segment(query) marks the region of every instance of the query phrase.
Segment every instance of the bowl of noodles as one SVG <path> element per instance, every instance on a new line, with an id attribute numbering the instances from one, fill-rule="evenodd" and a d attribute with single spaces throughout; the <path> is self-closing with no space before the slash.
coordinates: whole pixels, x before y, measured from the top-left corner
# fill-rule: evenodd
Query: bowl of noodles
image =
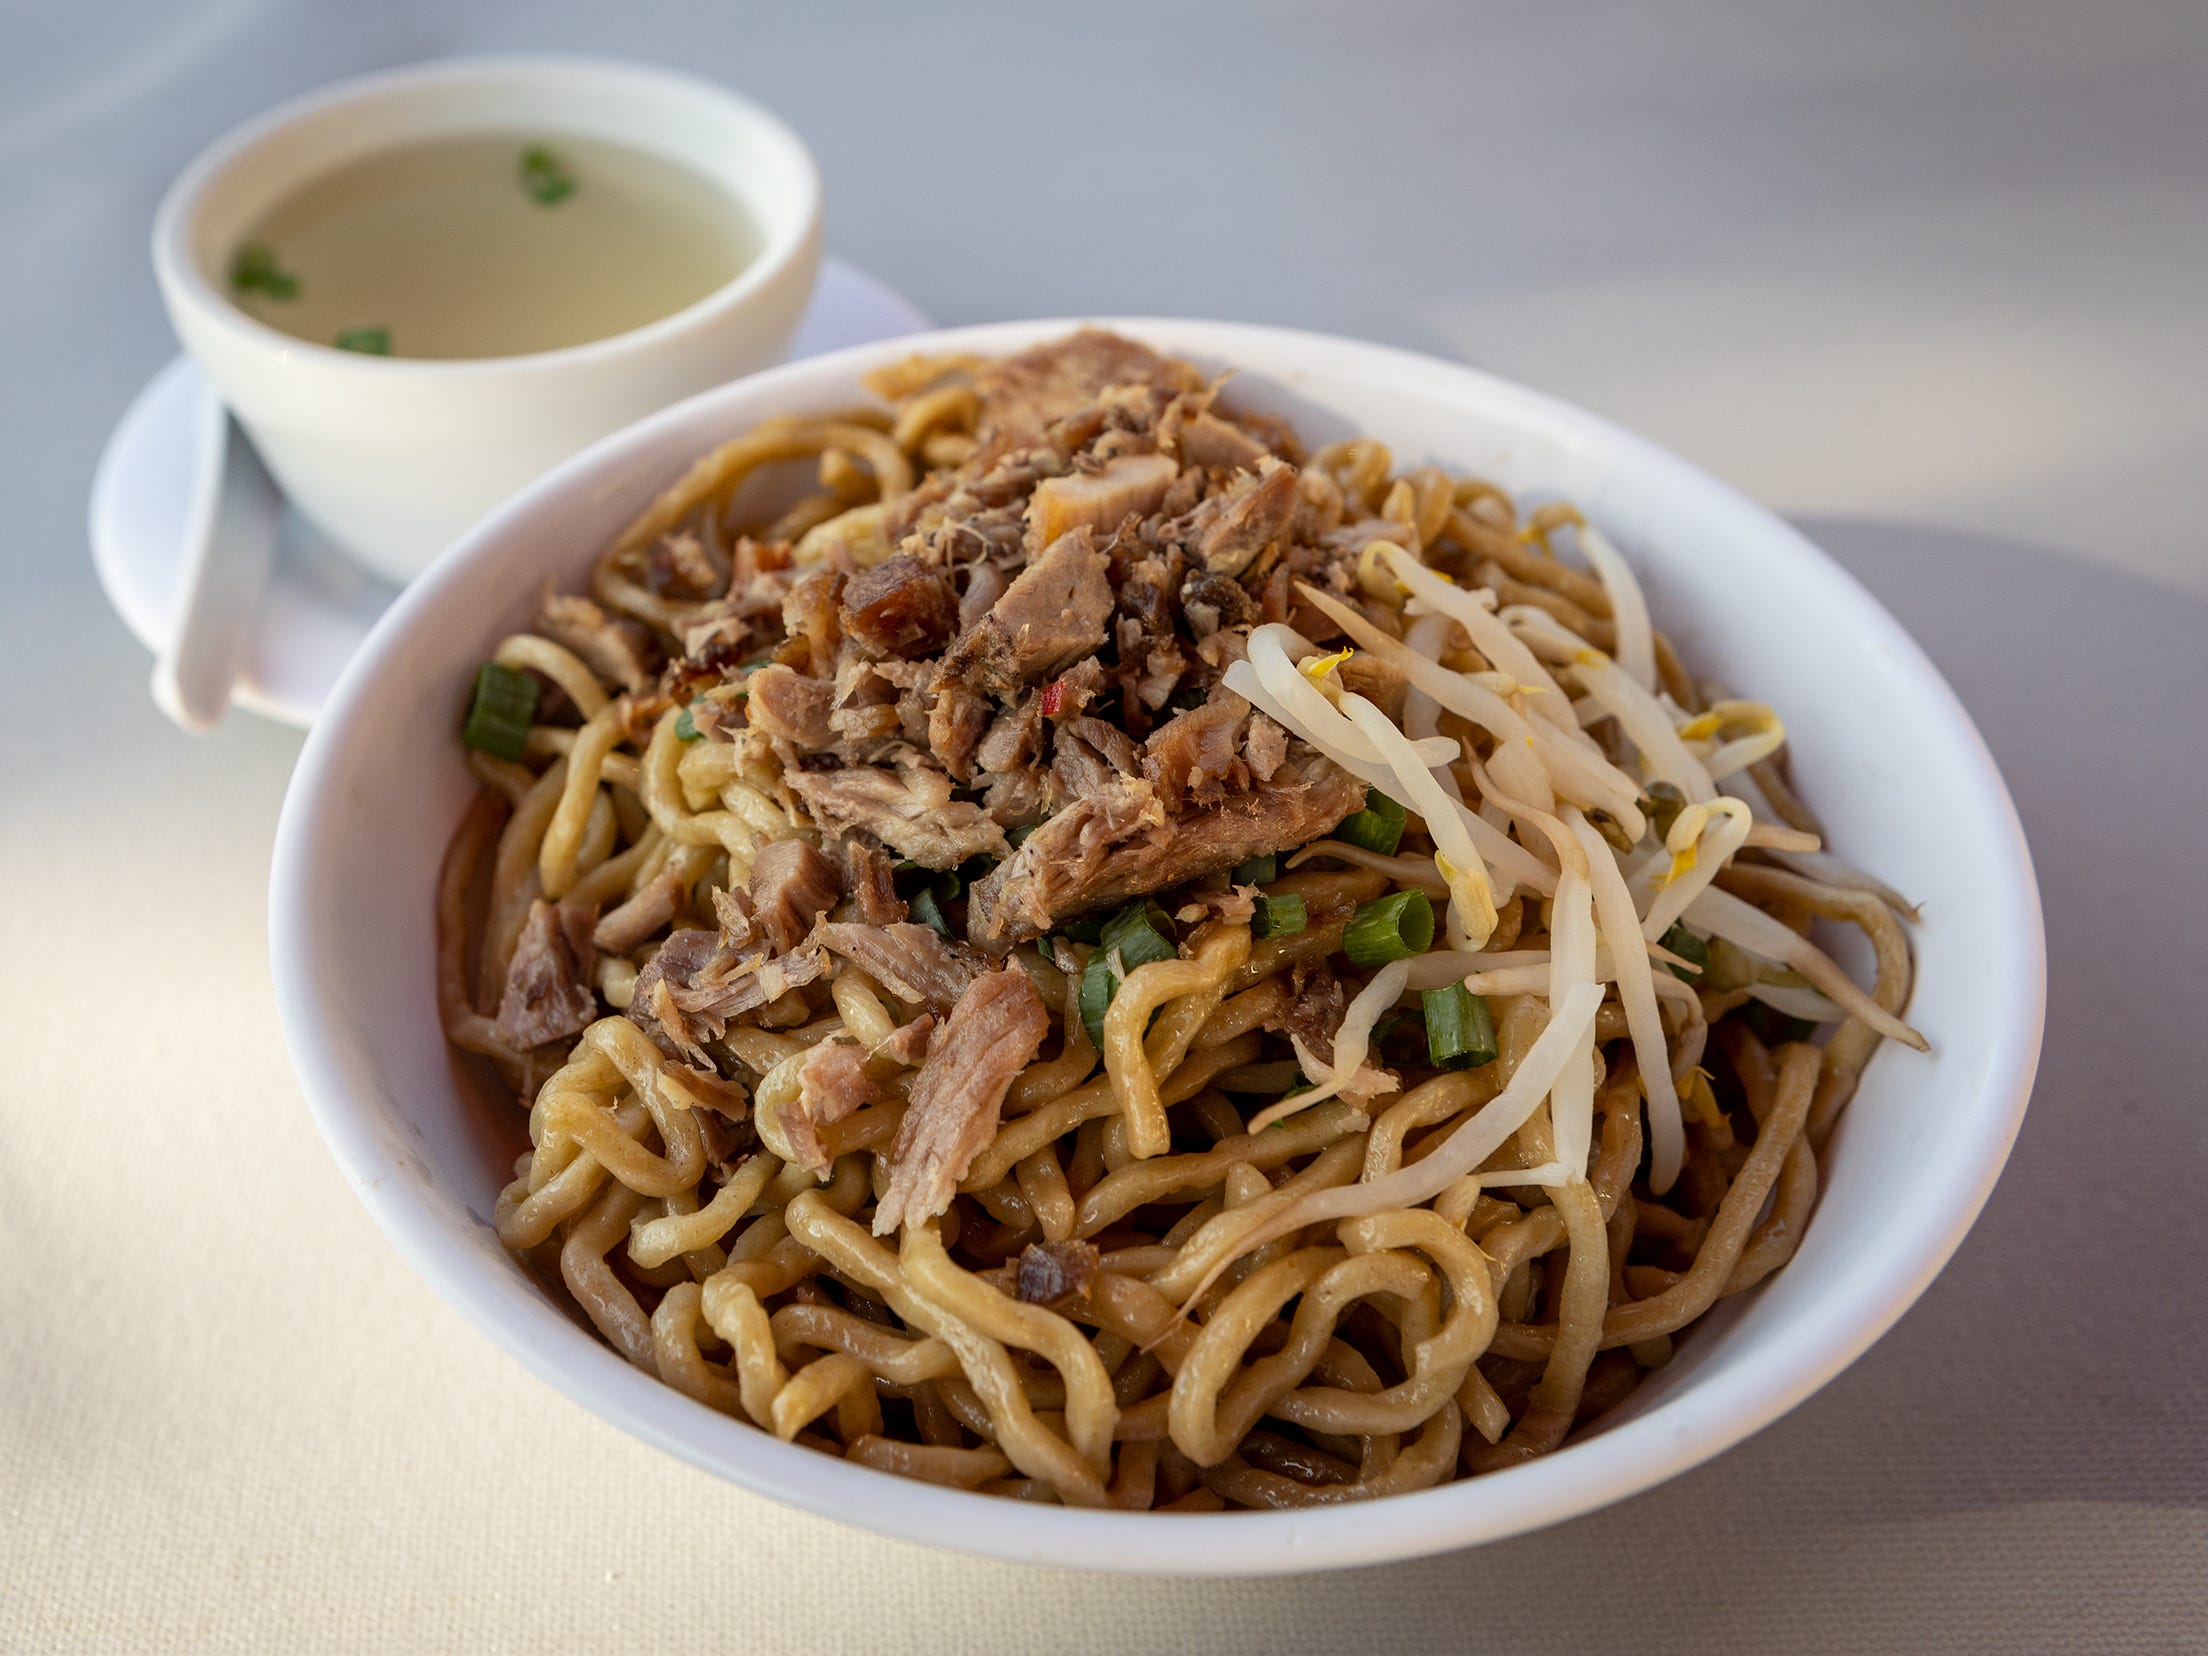
<path id="1" fill-rule="evenodd" d="M 2044 1007 L 2043 940 L 2028 850 L 1991 757 L 1935 669 L 1866 593 L 1782 521 L 1676 458 L 1579 410 L 1460 367 L 1364 344 L 1240 325 L 1135 321 L 958 329 L 775 369 L 668 409 L 563 465 L 481 524 L 400 599 L 348 670 L 300 760 L 277 837 L 270 930 L 286 1036 L 318 1124 L 353 1186 L 409 1262 L 494 1340 L 589 1409 L 722 1477 L 849 1523 L 1010 1559 L 1160 1573 L 1265 1573 L 1403 1559 L 1524 1531 L 1632 1494 L 1714 1455 L 1804 1399 L 1891 1326 L 1957 1247 L 1998 1175 L 2029 1095 Z"/>

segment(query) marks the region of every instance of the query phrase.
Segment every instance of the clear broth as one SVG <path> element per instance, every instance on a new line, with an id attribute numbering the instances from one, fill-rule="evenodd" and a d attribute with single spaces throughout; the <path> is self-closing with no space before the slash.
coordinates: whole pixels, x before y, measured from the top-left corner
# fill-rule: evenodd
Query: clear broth
<path id="1" fill-rule="evenodd" d="M 377 330 L 392 356 L 439 359 L 503 357 L 555 350 L 625 333 L 686 308 L 731 280 L 757 256 L 762 239 L 740 205 L 720 186 L 666 158 L 593 138 L 490 134 L 418 143 L 375 153 L 323 175 L 279 202 L 240 243 L 267 251 L 275 279 L 239 283 L 236 263 L 224 271 L 233 300 L 258 319 L 300 339 L 331 346 L 348 337 L 372 350 Z M 547 151 L 557 167 L 528 174 L 523 158 Z"/>

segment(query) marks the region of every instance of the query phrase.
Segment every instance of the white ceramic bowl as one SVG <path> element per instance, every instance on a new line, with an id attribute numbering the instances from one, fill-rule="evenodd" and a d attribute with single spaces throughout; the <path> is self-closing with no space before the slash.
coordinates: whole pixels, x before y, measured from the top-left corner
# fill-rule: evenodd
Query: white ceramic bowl
<path id="1" fill-rule="evenodd" d="M 488 509 L 579 448 L 681 398 L 780 360 L 805 310 L 821 256 L 821 189 L 811 154 L 781 119 L 713 82 L 663 69 L 603 60 L 525 57 L 441 61 L 346 81 L 285 104 L 221 139 L 187 167 L 160 204 L 152 239 L 156 275 L 175 331 L 246 428 L 291 501 L 316 525 L 388 579 L 406 581 Z M 302 184 L 360 156 L 410 142 L 489 132 L 604 139 L 668 158 L 713 181 L 744 207 L 762 236 L 759 255 L 730 282 L 686 308 L 639 329 L 571 348 L 500 359 L 423 360 L 369 356 L 302 341 L 264 324 L 229 302 L 225 272 L 237 245 L 264 213 Z"/>
<path id="2" fill-rule="evenodd" d="M 1795 1260 L 1757 1291 L 1725 1303 L 1599 1431 L 1551 1456 L 1496 1475 L 1352 1507 L 1277 1514 L 1114 1514 L 1036 1507 L 904 1481 L 779 1442 L 647 1378 L 578 1326 L 498 1246 L 489 1215 L 523 1135 L 518 1111 L 490 1112 L 462 1088 L 439 1031 L 432 981 L 433 889 L 441 850 L 472 789 L 454 732 L 474 665 L 532 612 L 545 581 L 580 581 L 600 546 L 698 453 L 768 415 L 847 405 L 866 369 L 915 348 L 1000 353 L 1065 331 L 1067 322 L 998 324 L 857 349 L 763 373 L 668 410 L 574 458 L 490 517 L 391 609 L 342 679 L 303 753 L 282 815 L 270 894 L 273 964 L 287 1038 L 318 1124 L 356 1190 L 409 1262 L 486 1334 L 583 1405 L 662 1447 L 746 1486 L 869 1529 L 1015 1560 L 1153 1573 L 1272 1573 L 1412 1557 L 1521 1532 L 1630 1495 L 1720 1452 L 1801 1401 L 1867 1348 L 1929 1284 L 1971 1224 L 2002 1166 L 2028 1098 L 2043 1023 L 2043 937 L 2030 857 L 2001 779 L 1965 712 L 1911 639 L 1852 579 L 1775 516 L 1671 455 L 1572 407 L 1457 366 L 1363 344 L 1266 328 L 1136 319 L 1107 325 L 1210 367 L 1235 366 L 1234 398 L 1292 416 L 1308 442 L 1360 431 L 1383 437 L 1403 463 L 1428 460 L 1492 477 L 1523 496 L 1574 498 L 1635 560 L 1656 616 L 1690 661 L 1776 706 L 1788 723 L 1797 775 L 1840 851 L 1924 903 L 1912 1020 L 1932 1041 L 1930 1057 L 1889 1046 L 1876 1057 L 1835 1141 L 1818 1210 Z"/>

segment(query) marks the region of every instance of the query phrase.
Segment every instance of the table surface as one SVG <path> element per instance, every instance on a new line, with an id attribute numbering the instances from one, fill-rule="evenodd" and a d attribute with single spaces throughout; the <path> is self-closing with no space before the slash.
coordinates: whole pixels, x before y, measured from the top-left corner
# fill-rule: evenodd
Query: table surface
<path id="1" fill-rule="evenodd" d="M 1048 1649 L 2179 1649 L 2208 1641 L 2208 1348 L 2199 1283 L 2208 1146 L 2189 1043 L 2208 983 L 2201 478 L 2208 428 L 2208 12 L 2197 4 L 1428 6 L 987 8 L 383 4 L 131 0 L 99 8 L 11 7 L 0 65 L 0 161 L 12 195 L 0 251 L 0 693 L 0 1024 L 9 1057 L 0 1091 L 0 1644 L 10 1648 L 473 1648 Z M 804 130 L 825 167 L 834 244 L 948 322 L 1076 312 L 1210 315 L 1311 326 L 1454 356 L 1557 390 L 1648 431 L 1803 521 L 1922 638 L 1978 717 L 2015 790 L 2046 888 L 2053 1003 L 2038 1096 L 2005 1179 L 1957 1259 L 1895 1331 L 1822 1394 L 1744 1446 L 1644 1497 L 1542 1534 L 1416 1564 L 1267 1583 L 1126 1580 L 1001 1566 L 859 1535 L 731 1489 L 598 1423 L 498 1354 L 401 1268 L 320 1150 L 281 1052 L 264 951 L 264 870 L 297 734 L 243 717 L 202 741 L 165 726 L 145 696 L 147 658 L 101 602 L 81 528 L 92 460 L 125 401 L 171 351 L 144 256 L 152 205 L 190 153 L 266 103 L 342 74 L 458 50 L 606 50 L 693 66 L 767 98 Z"/>

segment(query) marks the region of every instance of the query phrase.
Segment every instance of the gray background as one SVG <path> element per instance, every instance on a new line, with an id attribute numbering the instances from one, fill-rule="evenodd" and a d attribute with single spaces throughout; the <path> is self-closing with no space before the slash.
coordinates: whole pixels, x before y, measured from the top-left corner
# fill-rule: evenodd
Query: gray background
<path id="1" fill-rule="evenodd" d="M 0 1531 L 0 1645 L 31 1648 L 743 1646 L 782 1649 L 2184 1649 L 2208 1643 L 2202 1085 L 2208 572 L 2200 535 L 2208 419 L 2208 12 L 2200 4 L 1461 7 L 835 7 L 208 3 L 45 8 L 9 0 L 0 15 L 0 697 Z M 262 882 L 297 734 L 243 717 L 196 743 L 164 725 L 145 698 L 146 657 L 104 606 L 85 554 L 83 504 L 98 446 L 131 394 L 171 352 L 144 255 L 152 205 L 192 151 L 271 101 L 343 74 L 451 51 L 596 49 L 694 66 L 773 102 L 816 146 L 828 182 L 832 245 L 947 322 L 1090 311 L 1204 315 L 1312 326 L 1458 357 L 1572 396 L 1668 442 L 1800 519 L 1916 631 L 1977 715 L 2016 792 L 2046 888 L 2053 1000 L 2040 1089 L 2008 1174 L 1959 1257 L 1894 1333 L 1824 1393 L 1745 1446 L 1645 1497 L 1537 1536 L 1409 1566 L 1259 1584 L 1124 1581 L 996 1566 L 860 1536 L 753 1499 L 628 1441 L 521 1375 L 403 1272 L 322 1157 L 286 1068 L 268 994 Z"/>

